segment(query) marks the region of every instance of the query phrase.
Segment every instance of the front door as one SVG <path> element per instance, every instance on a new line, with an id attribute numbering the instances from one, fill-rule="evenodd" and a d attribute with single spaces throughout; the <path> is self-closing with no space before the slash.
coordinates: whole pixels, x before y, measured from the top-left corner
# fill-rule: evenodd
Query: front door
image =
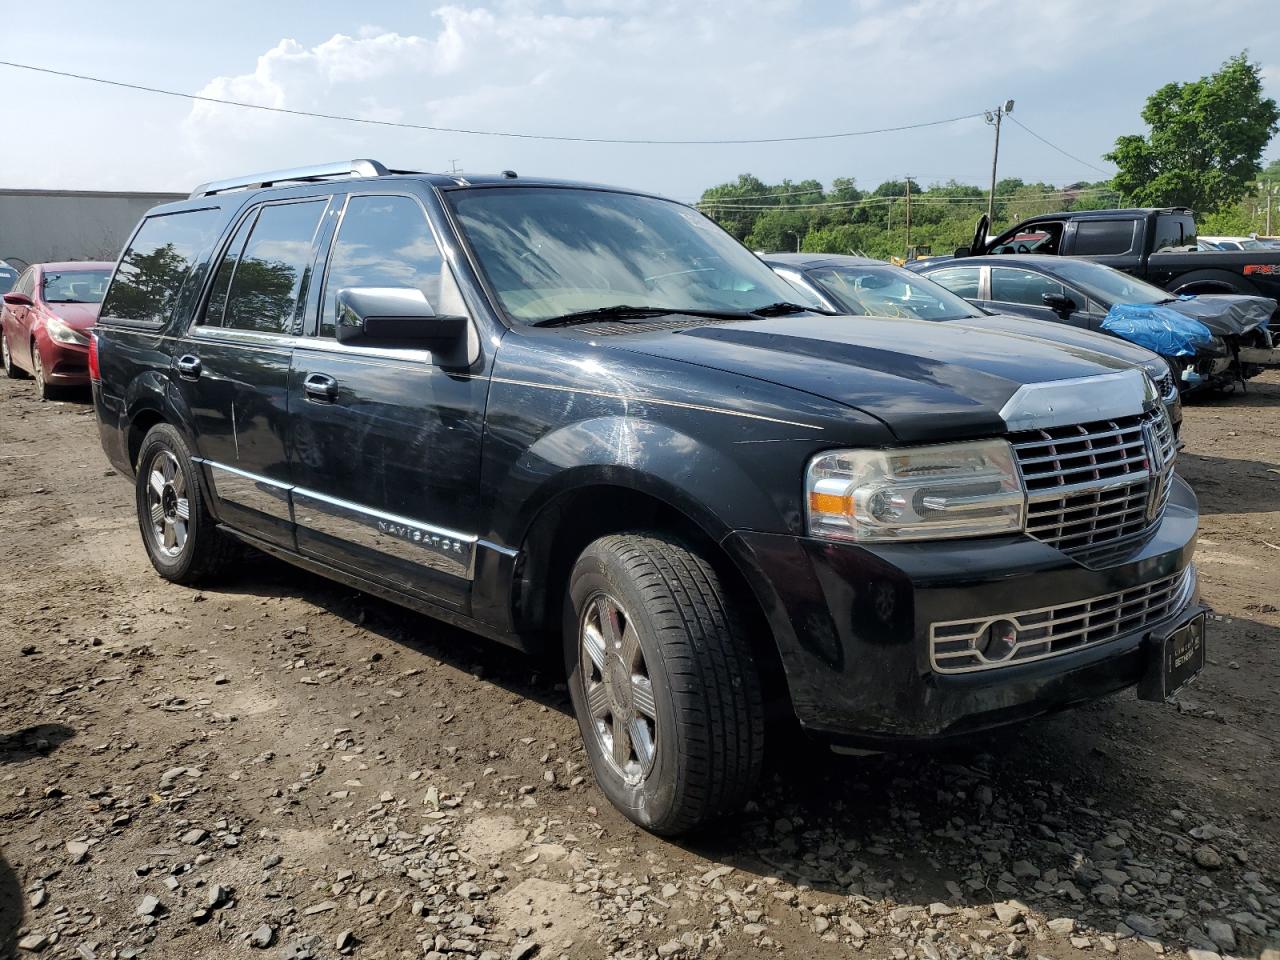
<path id="1" fill-rule="evenodd" d="M 219 518 L 233 527 L 284 546 L 294 546 L 289 497 L 289 467 L 285 444 L 287 425 L 289 368 L 295 334 L 300 331 L 301 312 L 316 233 L 329 198 L 266 204 L 250 211 L 240 224 L 221 259 L 203 312 L 175 348 L 173 376 L 194 431 L 195 451 L 202 463 Z"/>
<path id="2" fill-rule="evenodd" d="M 980 305 L 995 312 L 1009 313 L 1054 322 L 1066 323 L 1085 329 L 1090 329 L 1087 298 L 1076 292 L 1066 288 L 1058 280 L 1035 271 L 1009 267 L 992 266 L 990 270 L 988 295 Z M 1047 306 L 1043 298 L 1045 294 L 1070 297 L 1076 308 L 1065 315 Z"/>
<path id="3" fill-rule="evenodd" d="M 468 313 L 420 202 L 415 196 L 355 193 L 348 197 L 327 262 L 317 333 L 299 340 L 294 350 L 289 388 L 294 513 L 298 550 L 393 587 L 454 608 L 464 608 L 469 597 L 478 531 L 480 450 L 488 378 L 469 370 L 442 366 L 424 350 L 341 344 L 334 338 L 335 298 L 340 289 L 359 287 L 412 287 L 421 290 L 437 313 Z"/>

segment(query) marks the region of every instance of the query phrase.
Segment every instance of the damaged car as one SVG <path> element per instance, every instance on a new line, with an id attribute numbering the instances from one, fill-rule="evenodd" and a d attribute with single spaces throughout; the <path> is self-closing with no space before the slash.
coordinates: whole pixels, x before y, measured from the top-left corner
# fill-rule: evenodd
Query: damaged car
<path id="1" fill-rule="evenodd" d="M 1017 254 L 913 265 L 912 269 L 990 312 L 1052 321 L 1119 337 L 1158 353 L 1171 365 L 1183 393 L 1203 389 L 1229 389 L 1257 375 L 1269 366 L 1280 366 L 1280 351 L 1275 348 L 1270 323 L 1278 305 L 1269 297 L 1226 294 L 1178 296 L 1103 264 L 1067 257 Z"/>

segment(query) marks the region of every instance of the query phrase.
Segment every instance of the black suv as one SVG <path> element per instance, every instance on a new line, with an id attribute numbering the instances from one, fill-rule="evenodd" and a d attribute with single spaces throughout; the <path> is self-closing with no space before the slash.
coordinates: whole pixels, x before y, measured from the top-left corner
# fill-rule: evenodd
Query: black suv
<path id="1" fill-rule="evenodd" d="M 1204 663 L 1203 616 L 1192 559 L 1197 501 L 1173 471 L 1174 435 L 1148 375 L 1120 360 L 1030 337 L 913 319 L 828 316 L 695 209 L 639 192 L 553 181 L 393 172 L 369 160 L 214 182 L 145 216 L 124 251 L 101 311 L 90 358 L 97 415 L 107 456 L 135 482 L 142 541 L 161 576 L 186 583 L 212 573 L 244 544 L 524 650 L 559 643 L 589 759 L 602 790 L 627 816 L 655 832 L 677 833 L 746 801 L 761 767 L 767 704 L 785 706 L 808 732 L 840 748 L 879 748 L 980 732 L 1138 684 L 1144 697 L 1165 698 Z"/>

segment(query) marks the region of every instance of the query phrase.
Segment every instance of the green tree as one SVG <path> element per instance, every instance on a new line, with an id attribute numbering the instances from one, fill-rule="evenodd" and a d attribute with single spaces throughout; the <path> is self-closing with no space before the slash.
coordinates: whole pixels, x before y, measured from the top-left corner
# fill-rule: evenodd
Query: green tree
<path id="1" fill-rule="evenodd" d="M 1149 206 L 1184 205 L 1206 213 L 1216 211 L 1243 198 L 1260 171 L 1261 153 L 1277 130 L 1280 116 L 1275 100 L 1263 96 L 1260 65 L 1250 62 L 1245 52 L 1226 61 L 1220 70 L 1193 82 L 1165 84 L 1149 98 L 1141 116 L 1150 129 L 1149 136 L 1129 135 L 1117 138 L 1115 149 L 1105 156 L 1119 168 L 1113 183 L 1130 202 Z"/>

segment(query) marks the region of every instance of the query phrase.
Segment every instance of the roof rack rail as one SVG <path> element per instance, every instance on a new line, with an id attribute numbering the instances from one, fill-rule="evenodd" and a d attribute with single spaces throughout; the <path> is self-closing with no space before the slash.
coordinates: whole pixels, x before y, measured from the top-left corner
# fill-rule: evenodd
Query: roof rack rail
<path id="1" fill-rule="evenodd" d="M 337 177 L 374 177 L 387 176 L 391 171 L 380 162 L 369 159 L 354 159 L 310 166 L 258 173 L 224 180 L 212 181 L 197 186 L 190 195 L 191 199 L 208 196 L 239 189 L 253 189 L 292 182 L 310 182 Z"/>

